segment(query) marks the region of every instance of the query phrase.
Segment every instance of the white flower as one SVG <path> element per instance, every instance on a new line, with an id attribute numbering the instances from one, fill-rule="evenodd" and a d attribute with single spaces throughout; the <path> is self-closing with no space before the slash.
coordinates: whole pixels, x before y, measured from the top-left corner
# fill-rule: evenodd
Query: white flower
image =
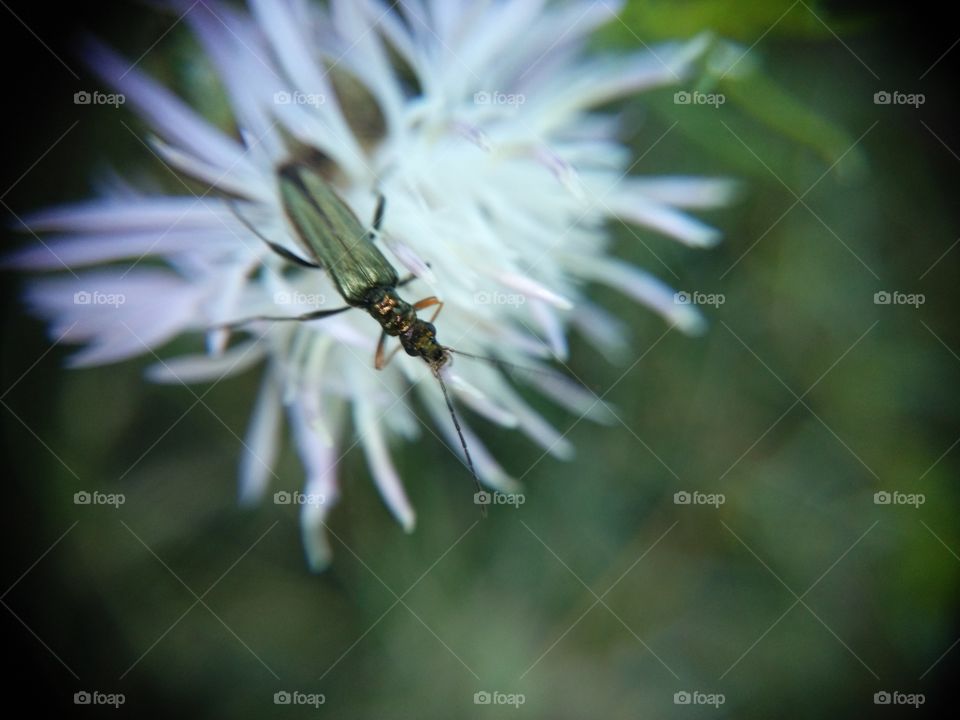
<path id="1" fill-rule="evenodd" d="M 39 212 L 29 221 L 33 230 L 58 233 L 13 258 L 19 267 L 72 272 L 32 283 L 27 299 L 37 313 L 50 319 L 52 334 L 85 347 L 72 358 L 74 366 L 102 364 L 152 352 L 182 333 L 207 333 L 208 353 L 157 361 L 148 374 L 158 382 L 216 381 L 265 361 L 267 369 L 244 444 L 240 475 L 240 499 L 257 503 L 268 493 L 285 411 L 308 476 L 301 513 L 305 547 L 311 567 L 322 568 L 330 559 L 323 524 L 338 495 L 337 465 L 351 420 L 374 479 L 390 511 L 408 531 L 416 518 L 387 450 L 393 438 L 415 438 L 427 426 L 412 412 L 410 390 L 415 390 L 453 452 L 460 448 L 439 388 L 420 359 L 400 356 L 379 373 L 371 363 L 380 328 L 358 310 L 310 323 L 254 323 L 228 347 L 227 333 L 210 328 L 255 315 L 290 315 L 343 304 L 325 272 L 293 268 L 242 223 L 226 196 L 242 197 L 236 209 L 261 235 L 301 255 L 306 254 L 281 211 L 276 166 L 304 148 L 324 158 L 339 193 L 365 223 L 371 218 L 378 190 L 387 198 L 381 245 L 397 268 L 418 278 L 400 291 L 410 302 L 434 294 L 446 303 L 437 323 L 439 341 L 460 350 L 532 366 L 541 358 L 566 357 L 569 324 L 608 350 L 620 341 L 617 321 L 584 299 L 584 283 L 599 282 L 616 288 L 688 332 L 699 328 L 700 316 L 651 275 L 606 255 L 605 224 L 612 216 L 653 229 L 692 246 L 710 245 L 717 233 L 678 210 L 722 205 L 732 190 L 726 182 L 683 177 L 644 179 L 631 175 L 631 154 L 616 138 L 618 117 L 593 111 L 598 104 L 682 79 L 705 46 L 699 40 L 629 55 L 588 58 L 583 49 L 590 31 L 613 17 L 618 4 L 576 0 L 555 4 L 538 1 L 405 0 L 394 10 L 379 0 L 331 0 L 328 6 L 290 0 L 253 0 L 250 15 L 210 1 L 180 8 L 221 77 L 239 130 L 236 136 L 217 128 L 124 59 L 97 45 L 90 50 L 91 65 L 152 127 L 151 147 L 170 165 L 209 189 L 198 196 L 145 193 L 115 183 L 99 200 Z M 519 429 L 558 458 L 571 453 L 567 440 L 527 405 L 494 366 L 464 359 L 445 372 L 456 399 L 495 423 Z M 512 490 L 513 480 L 465 424 L 464 429 L 479 476 L 491 489 Z M 576 385 L 537 375 L 539 389 L 578 414 L 596 414 L 596 400 Z M 464 495 L 472 494 L 464 468 Z"/>

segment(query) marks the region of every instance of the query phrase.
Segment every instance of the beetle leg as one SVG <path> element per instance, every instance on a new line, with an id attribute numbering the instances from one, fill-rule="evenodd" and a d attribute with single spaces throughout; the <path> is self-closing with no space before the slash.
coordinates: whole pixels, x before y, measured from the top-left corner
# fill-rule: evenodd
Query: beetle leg
<path id="1" fill-rule="evenodd" d="M 433 306 L 437 306 L 430 320 L 432 324 L 439 314 L 445 304 L 434 296 L 430 296 L 419 301 L 413 305 L 413 309 L 420 310 Z"/>
<path id="2" fill-rule="evenodd" d="M 385 368 L 401 348 L 399 344 L 385 356 L 385 344 L 388 336 L 386 332 L 381 332 L 375 355 L 374 363 L 376 370 L 381 370 Z"/>

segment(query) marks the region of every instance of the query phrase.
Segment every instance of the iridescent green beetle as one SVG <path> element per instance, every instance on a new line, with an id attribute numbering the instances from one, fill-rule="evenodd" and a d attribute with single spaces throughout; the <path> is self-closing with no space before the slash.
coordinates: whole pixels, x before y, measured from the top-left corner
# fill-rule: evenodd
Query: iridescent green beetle
<path id="1" fill-rule="evenodd" d="M 444 304 L 432 295 L 411 305 L 398 296 L 397 289 L 415 278 L 411 277 L 401 281 L 393 267 L 374 243 L 375 233 L 380 229 L 384 214 L 384 196 L 379 196 L 371 231 L 364 228 L 358 218 L 325 178 L 309 164 L 292 160 L 278 169 L 279 188 L 284 211 L 313 260 L 308 260 L 265 238 L 238 212 L 237 217 L 276 253 L 292 262 L 305 267 L 325 270 L 347 305 L 337 309 L 313 311 L 295 316 L 257 316 L 233 323 L 227 327 L 237 327 L 255 320 L 288 321 L 305 321 L 321 319 L 355 308 L 363 309 L 380 324 L 382 330 L 375 354 L 374 366 L 379 370 L 386 366 L 401 346 L 408 355 L 423 358 L 438 381 L 459 438 L 471 474 L 479 492 L 480 484 L 449 394 L 440 371 L 450 360 L 452 349 L 438 343 L 433 323 Z M 398 337 L 400 345 L 389 354 L 384 354 L 387 337 Z M 416 311 L 436 307 L 430 321 L 419 319 Z M 486 515 L 485 507 L 481 505 L 481 512 Z"/>

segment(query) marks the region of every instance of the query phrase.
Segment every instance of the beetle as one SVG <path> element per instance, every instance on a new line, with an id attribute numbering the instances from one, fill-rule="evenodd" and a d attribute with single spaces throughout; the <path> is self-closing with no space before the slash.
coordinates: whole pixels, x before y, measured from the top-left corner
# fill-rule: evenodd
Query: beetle
<path id="1" fill-rule="evenodd" d="M 326 271 L 347 306 L 341 308 L 318 310 L 294 316 L 256 316 L 223 326 L 232 329 L 256 320 L 277 321 L 309 321 L 329 317 L 354 308 L 362 309 L 380 324 L 381 331 L 373 363 L 378 370 L 385 368 L 400 347 L 409 355 L 423 359 L 438 382 L 462 447 L 467 465 L 478 491 L 483 491 L 441 370 L 450 362 L 453 349 L 443 345 L 437 340 L 434 322 L 444 304 L 436 296 L 430 296 L 411 304 L 401 298 L 396 290 L 416 278 L 400 279 L 396 271 L 374 242 L 384 217 L 385 199 L 381 193 L 378 198 L 371 230 L 364 227 L 353 211 L 320 172 L 309 163 L 293 160 L 283 164 L 276 170 L 283 210 L 311 259 L 305 258 L 266 238 L 232 206 L 237 217 L 278 255 L 302 267 Z M 397 337 L 400 345 L 387 355 L 385 349 L 387 337 Z M 435 307 L 429 322 L 420 318 L 416 312 Z M 480 504 L 481 512 L 486 517 L 485 505 Z"/>

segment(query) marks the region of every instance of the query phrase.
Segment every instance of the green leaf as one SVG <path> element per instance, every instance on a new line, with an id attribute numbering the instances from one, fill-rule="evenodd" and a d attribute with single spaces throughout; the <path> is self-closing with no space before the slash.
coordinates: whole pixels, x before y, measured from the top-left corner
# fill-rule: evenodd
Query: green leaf
<path id="1" fill-rule="evenodd" d="M 603 36 L 608 43 L 636 45 L 639 38 L 646 42 L 688 37 L 708 28 L 724 36 L 752 44 L 762 37 L 773 36 L 803 38 L 823 38 L 831 35 L 831 30 L 839 32 L 814 0 L 801 3 L 794 0 L 767 0 L 761 3 L 746 3 L 736 0 L 630 0 L 620 14 L 620 22 L 611 22 L 604 31 Z"/>

